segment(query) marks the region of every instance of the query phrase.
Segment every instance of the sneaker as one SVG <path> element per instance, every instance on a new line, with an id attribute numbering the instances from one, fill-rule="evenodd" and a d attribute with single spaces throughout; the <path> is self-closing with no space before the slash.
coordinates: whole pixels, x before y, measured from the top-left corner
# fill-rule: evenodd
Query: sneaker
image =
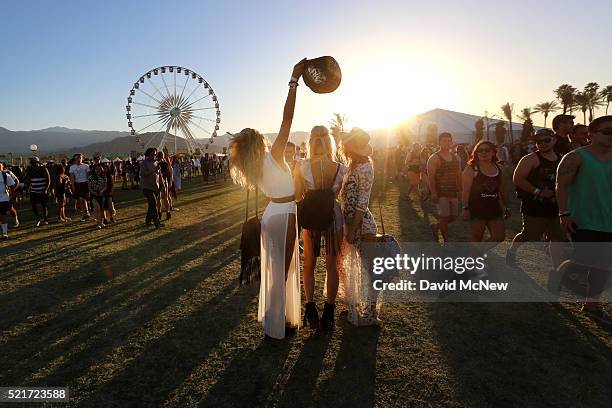
<path id="1" fill-rule="evenodd" d="M 97 230 L 98 228 L 99 230 L 103 228 L 103 224 L 98 224 L 97 226 Z"/>
<path id="2" fill-rule="evenodd" d="M 48 220 L 44 220 L 42 223 L 42 225 L 48 225 L 49 224 Z"/>
<path id="3" fill-rule="evenodd" d="M 511 267 L 512 268 L 517 268 L 516 257 L 516 251 L 511 251 L 509 248 L 506 253 L 505 261 L 507 266 Z"/>
<path id="4" fill-rule="evenodd" d="M 40 219 L 39 221 L 36 222 L 35 227 L 40 227 L 41 223 Z"/>
<path id="5" fill-rule="evenodd" d="M 2 237 L 3 240 L 5 240 L 9 238 L 8 235 L 9 234 L 3 234 Z"/>
<path id="6" fill-rule="evenodd" d="M 16 220 L 14 226 L 14 228 L 19 228 L 20 224 L 19 220 Z"/>

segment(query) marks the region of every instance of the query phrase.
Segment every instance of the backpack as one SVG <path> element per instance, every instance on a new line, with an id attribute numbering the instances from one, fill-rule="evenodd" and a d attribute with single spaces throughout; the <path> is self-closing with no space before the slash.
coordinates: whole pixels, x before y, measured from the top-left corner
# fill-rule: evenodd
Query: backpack
<path id="1" fill-rule="evenodd" d="M 261 224 L 258 215 L 258 190 L 256 187 L 255 194 L 255 216 L 249 219 L 249 191 L 247 188 L 246 209 L 245 221 L 242 227 L 240 246 L 241 254 L 241 269 L 239 279 L 240 286 L 244 283 L 248 284 L 260 277 L 260 260 Z"/>
<path id="2" fill-rule="evenodd" d="M 337 168 L 330 187 L 307 191 L 298 209 L 298 221 L 300 226 L 310 231 L 317 232 L 322 232 L 328 230 L 332 225 L 334 218 L 335 194 L 333 191 L 333 186 L 340 168 L 340 164 L 337 164 Z M 321 178 L 323 184 L 323 168 L 321 163 Z"/>

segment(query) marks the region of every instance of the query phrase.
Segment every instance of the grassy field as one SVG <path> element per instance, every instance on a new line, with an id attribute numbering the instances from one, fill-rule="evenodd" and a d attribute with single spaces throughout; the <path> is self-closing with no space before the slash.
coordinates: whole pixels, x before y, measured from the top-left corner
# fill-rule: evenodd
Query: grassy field
<path id="1" fill-rule="evenodd" d="M 612 383 L 612 337 L 610 331 L 581 314 L 576 304 L 516 303 L 493 304 L 421 303 L 386 304 L 383 308 L 384 324 L 379 328 L 354 328 L 341 317 L 332 336 L 316 335 L 304 329 L 284 341 L 266 341 L 256 320 L 258 285 L 238 288 L 240 231 L 244 216 L 244 193 L 228 183 L 205 185 L 195 180 L 185 186 L 172 219 L 159 231 L 144 227 L 145 202 L 139 191 L 117 191 L 118 223 L 99 232 L 92 222 L 76 221 L 33 229 L 30 214 L 24 206 L 22 228 L 10 230 L 10 240 L 0 243 L 0 386 L 70 386 L 71 406 L 113 407 L 138 406 L 189 406 L 222 407 L 257 406 L 425 407 L 552 406 L 583 407 L 610 406 Z M 387 231 L 405 241 L 429 241 L 431 213 L 417 204 L 401 200 L 398 185 L 388 182 L 383 207 Z M 451 227 L 453 239 L 467 240 L 466 224 L 459 222 Z M 517 214 L 509 223 L 508 236 L 512 236 L 521 225 Z M 322 288 L 323 274 L 317 276 L 318 288 Z M 321 290 L 317 290 L 318 303 L 322 302 Z"/>

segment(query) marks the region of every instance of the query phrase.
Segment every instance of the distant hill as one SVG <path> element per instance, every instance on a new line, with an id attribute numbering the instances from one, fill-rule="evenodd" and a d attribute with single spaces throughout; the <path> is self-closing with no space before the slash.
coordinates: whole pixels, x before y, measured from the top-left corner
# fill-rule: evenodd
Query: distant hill
<path id="1" fill-rule="evenodd" d="M 90 131 L 57 127 L 39 130 L 27 131 L 11 131 L 0 126 L 0 154 L 12 153 L 14 156 L 31 154 L 29 147 L 32 143 L 38 146 L 40 154 L 44 155 L 53 152 L 78 146 L 84 146 L 89 144 L 109 141 L 116 138 L 129 135 L 129 132 L 109 131 Z"/>

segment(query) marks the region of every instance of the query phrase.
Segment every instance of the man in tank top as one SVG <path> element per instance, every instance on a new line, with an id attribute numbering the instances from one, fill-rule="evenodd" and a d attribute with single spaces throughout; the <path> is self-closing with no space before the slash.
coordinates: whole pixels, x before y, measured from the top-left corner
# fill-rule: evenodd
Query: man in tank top
<path id="1" fill-rule="evenodd" d="M 513 176 L 513 181 L 517 189 L 517 195 L 521 201 L 522 229 L 514 238 L 511 246 L 506 253 L 506 262 L 509 266 L 516 267 L 516 252 L 521 243 L 527 241 L 540 241 L 545 233 L 552 242 L 561 242 L 566 240 L 559 223 L 558 216 L 558 208 L 555 193 L 555 187 L 556 169 L 562 157 L 554 151 L 556 139 L 555 134 L 549 129 L 540 129 L 535 133 L 536 151 L 525 156 L 519 161 Z M 563 254 L 559 245 L 551 245 L 551 252 L 552 261 L 555 268 L 561 263 Z"/>
<path id="2" fill-rule="evenodd" d="M 565 274 L 579 270 L 588 270 L 588 286 L 587 301 L 582 309 L 592 316 L 608 324 L 612 323 L 610 315 L 598 300 L 603 292 L 609 289 L 612 264 L 612 245 L 605 246 L 598 243 L 612 243 L 612 116 L 603 116 L 592 121 L 589 126 L 590 145 L 576 149 L 565 156 L 559 166 L 557 176 L 557 198 L 559 205 L 559 214 L 561 226 L 566 233 L 570 234 L 575 245 L 572 259 L 562 263 L 557 270 L 555 283 L 550 289 L 556 293 Z"/>
<path id="3" fill-rule="evenodd" d="M 444 132 L 439 135 L 439 150 L 430 157 L 427 164 L 427 172 L 432 202 L 437 205 L 438 215 L 438 222 L 431 225 L 432 232 L 435 241 L 438 241 L 438 234 L 441 233 L 444 242 L 448 242 L 448 224 L 456 220 L 457 217 L 458 195 L 461 191 L 461 171 L 460 162 L 458 158 L 451 150 L 453 143 L 452 135 L 448 132 Z"/>

